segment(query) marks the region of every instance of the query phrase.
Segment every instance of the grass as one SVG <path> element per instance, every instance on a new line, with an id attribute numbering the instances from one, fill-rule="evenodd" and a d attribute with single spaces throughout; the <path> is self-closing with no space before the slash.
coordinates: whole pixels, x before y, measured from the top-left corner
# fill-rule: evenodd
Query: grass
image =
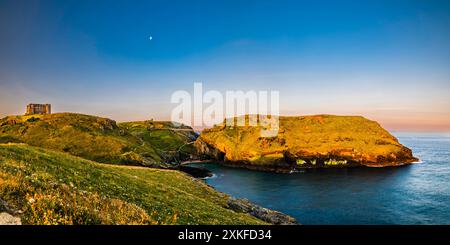
<path id="1" fill-rule="evenodd" d="M 128 166 L 102 164 L 76 157 L 69 154 L 27 145 L 25 144 L 9 143 L 0 145 L 0 198 L 8 203 L 9 208 L 21 212 L 20 216 L 24 224 L 262 224 L 263 222 L 249 215 L 232 211 L 226 208 L 228 196 L 215 190 L 203 183 L 177 171 Z"/>
<path id="2" fill-rule="evenodd" d="M 11 116 L 0 119 L 0 143 L 18 143 L 22 142 L 31 145 L 65 152 L 91 160 L 104 163 L 134 165 L 154 166 L 181 160 L 189 157 L 192 152 L 192 146 L 182 146 L 195 139 L 188 137 L 195 133 L 190 128 L 178 126 L 168 122 L 158 122 L 148 121 L 124 123 L 117 125 L 115 121 L 105 118 L 72 113 L 58 113 L 47 115 L 15 116 Z M 181 147 L 182 151 L 176 152 Z"/>
<path id="3" fill-rule="evenodd" d="M 191 128 L 179 125 L 174 126 L 172 122 L 139 121 L 138 121 L 136 122 L 132 122 L 120 123 L 119 126 L 124 129 L 132 135 L 137 138 L 156 149 L 161 158 L 167 162 L 178 161 L 188 158 L 196 153 L 196 151 L 193 145 L 189 143 L 194 141 L 197 136 Z"/>
<path id="4" fill-rule="evenodd" d="M 336 164 L 347 160 L 367 164 L 374 164 L 382 162 L 411 161 L 415 159 L 409 149 L 400 144 L 398 140 L 376 122 L 357 116 L 346 116 L 319 115 L 315 116 L 280 117 L 280 128 L 276 137 L 268 138 L 261 137 L 260 132 L 262 126 L 253 127 L 245 126 L 231 128 L 220 125 L 202 132 L 200 140 L 225 153 L 226 160 L 233 161 L 244 161 L 256 165 L 269 165 L 279 160 L 290 160 L 295 163 L 300 162 L 297 166 L 319 166 L 323 167 L 330 166 L 341 166 L 346 164 Z"/>

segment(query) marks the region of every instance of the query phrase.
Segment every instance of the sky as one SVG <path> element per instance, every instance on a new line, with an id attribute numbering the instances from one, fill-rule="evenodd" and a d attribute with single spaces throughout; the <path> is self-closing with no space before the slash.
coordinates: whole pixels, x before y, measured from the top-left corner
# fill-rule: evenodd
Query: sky
<path id="1" fill-rule="evenodd" d="M 379 122 L 390 131 L 450 131 L 450 1 L 440 0 L 340 1 L 218 1 L 66 1 L 0 0 L 0 117 L 24 113 L 27 103 L 51 103 L 53 112 L 74 112 L 108 117 L 118 121 L 144 120 L 149 119 L 168 120 L 175 105 L 170 103 L 171 94 L 178 90 L 193 91 L 193 82 L 202 82 L 205 90 L 257 90 L 278 90 L 280 94 L 280 114 L 286 115 L 332 114 L 345 115 L 361 115 Z"/>

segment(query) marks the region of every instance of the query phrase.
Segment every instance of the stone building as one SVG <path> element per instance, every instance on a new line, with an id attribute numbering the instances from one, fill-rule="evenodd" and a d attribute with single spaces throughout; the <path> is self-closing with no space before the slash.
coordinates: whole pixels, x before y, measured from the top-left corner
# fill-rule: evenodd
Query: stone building
<path id="1" fill-rule="evenodd" d="M 28 103 L 27 108 L 25 115 L 42 114 L 51 114 L 51 105 L 49 104 L 29 104 Z"/>

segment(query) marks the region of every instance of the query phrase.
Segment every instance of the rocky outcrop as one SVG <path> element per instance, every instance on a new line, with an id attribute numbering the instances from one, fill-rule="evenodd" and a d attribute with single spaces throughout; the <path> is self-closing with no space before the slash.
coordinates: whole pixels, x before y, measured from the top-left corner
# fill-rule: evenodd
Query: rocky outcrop
<path id="1" fill-rule="evenodd" d="M 229 166 L 245 167 L 249 169 L 287 172 L 301 168 L 336 168 L 362 166 L 373 167 L 399 166 L 418 161 L 413 155 L 411 150 L 399 143 L 397 139 L 384 129 L 376 122 L 357 116 L 346 116 L 318 115 L 316 116 L 280 117 L 278 133 L 272 137 L 261 137 L 261 131 L 264 127 L 260 125 L 256 126 L 249 126 L 231 127 L 220 125 L 204 130 L 195 143 L 196 149 L 203 158 L 209 158 L 220 161 Z"/>
<path id="2" fill-rule="evenodd" d="M 5 212 L 1 212 L 3 213 L 0 213 L 0 225 L 21 225 L 21 219 L 19 217 L 15 217 Z"/>
<path id="3" fill-rule="evenodd" d="M 293 218 L 287 215 L 280 212 L 261 207 L 252 203 L 245 199 L 230 198 L 228 201 L 228 207 L 236 212 L 247 213 L 259 219 L 272 224 L 279 225 L 298 225 L 299 223 Z"/>
<path id="4" fill-rule="evenodd" d="M 197 178 L 202 179 L 208 178 L 213 176 L 213 173 L 209 170 L 207 168 L 196 166 L 195 167 L 191 166 L 180 165 L 175 168 L 172 168 L 181 171 L 190 175 L 193 177 Z"/>
<path id="5" fill-rule="evenodd" d="M 200 153 L 199 156 L 200 159 L 210 159 L 210 158 L 218 160 L 223 161 L 226 154 L 213 146 L 209 145 L 209 144 L 202 140 L 196 140 L 194 144 L 195 148 L 196 148 L 198 153 Z"/>
<path id="6" fill-rule="evenodd" d="M 7 202 L 0 198 L 0 225 L 22 225 L 20 217 L 15 216 L 18 215 L 20 212 L 13 209 L 9 206 Z"/>

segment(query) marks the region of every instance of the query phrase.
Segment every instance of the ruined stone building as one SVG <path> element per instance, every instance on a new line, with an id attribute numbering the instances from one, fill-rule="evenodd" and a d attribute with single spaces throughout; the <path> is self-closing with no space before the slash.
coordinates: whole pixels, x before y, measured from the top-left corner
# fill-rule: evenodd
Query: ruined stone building
<path id="1" fill-rule="evenodd" d="M 28 103 L 27 108 L 25 115 L 42 114 L 51 114 L 51 105 L 49 104 L 29 104 Z"/>

